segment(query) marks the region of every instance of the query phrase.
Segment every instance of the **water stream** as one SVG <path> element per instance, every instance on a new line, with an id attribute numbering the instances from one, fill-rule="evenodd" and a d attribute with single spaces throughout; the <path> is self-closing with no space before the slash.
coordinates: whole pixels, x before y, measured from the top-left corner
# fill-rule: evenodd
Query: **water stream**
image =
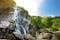
<path id="1" fill-rule="evenodd" d="M 13 15 L 14 16 L 13 19 L 15 22 L 15 27 L 16 25 L 15 31 L 16 33 L 22 35 L 26 35 L 28 31 L 29 26 L 28 28 L 28 22 L 29 20 L 24 17 L 20 11 L 21 10 L 16 7 Z"/>

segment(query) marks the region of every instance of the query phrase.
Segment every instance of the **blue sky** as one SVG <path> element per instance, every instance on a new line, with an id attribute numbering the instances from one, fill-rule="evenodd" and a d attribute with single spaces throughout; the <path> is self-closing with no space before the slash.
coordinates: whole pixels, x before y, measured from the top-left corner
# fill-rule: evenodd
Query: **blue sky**
<path id="1" fill-rule="evenodd" d="M 60 16 L 60 0 L 45 0 L 45 2 L 40 9 L 40 6 L 38 10 L 38 15 L 41 16 Z"/>
<path id="2" fill-rule="evenodd" d="M 24 7 L 27 11 L 28 9 L 29 15 L 34 16 L 54 16 L 52 17 L 56 16 L 60 16 L 60 0 L 14 0 L 16 1 L 16 5 L 21 6 L 19 7 Z"/>

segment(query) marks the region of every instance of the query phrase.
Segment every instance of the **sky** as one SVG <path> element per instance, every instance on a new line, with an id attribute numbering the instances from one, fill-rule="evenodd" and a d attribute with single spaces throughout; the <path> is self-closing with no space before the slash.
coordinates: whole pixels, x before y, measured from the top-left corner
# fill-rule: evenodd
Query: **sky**
<path id="1" fill-rule="evenodd" d="M 16 4 L 17 5 L 21 7 L 24 7 L 27 11 L 28 9 L 29 15 L 34 16 L 52 16 L 52 17 L 56 16 L 60 16 L 60 0 L 15 0 Z"/>

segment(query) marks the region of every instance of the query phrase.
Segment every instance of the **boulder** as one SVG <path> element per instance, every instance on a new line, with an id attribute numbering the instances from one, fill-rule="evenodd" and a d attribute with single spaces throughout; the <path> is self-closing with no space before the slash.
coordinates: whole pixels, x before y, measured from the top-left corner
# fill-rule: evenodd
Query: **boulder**
<path id="1" fill-rule="evenodd" d="M 51 34 L 53 33 L 46 31 L 41 32 L 38 36 L 37 34 L 37 40 L 57 40 L 56 36 L 54 35 L 56 34 Z"/>

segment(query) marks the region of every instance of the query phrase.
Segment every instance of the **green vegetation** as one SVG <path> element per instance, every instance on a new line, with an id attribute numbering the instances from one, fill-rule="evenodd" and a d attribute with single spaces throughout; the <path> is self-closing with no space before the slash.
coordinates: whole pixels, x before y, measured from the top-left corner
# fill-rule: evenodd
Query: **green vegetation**
<path id="1" fill-rule="evenodd" d="M 57 34 L 56 35 L 57 39 L 60 40 L 60 33 L 59 33 Z"/>
<path id="2" fill-rule="evenodd" d="M 35 35 L 36 31 L 40 31 L 40 30 L 49 30 L 49 31 L 60 31 L 60 17 L 57 17 L 57 16 L 56 17 L 40 17 L 40 16 L 30 16 L 28 15 L 28 11 L 23 8 L 23 7 L 17 7 L 20 8 L 21 11 L 20 11 L 23 14 L 24 17 L 28 18 L 31 17 L 31 23 L 30 26 L 32 30 L 30 30 L 31 34 Z M 9 14 L 11 11 L 14 11 L 13 7 L 15 6 L 16 3 L 14 2 L 14 0 L 0 0 L 0 16 L 2 14 L 4 16 L 4 15 L 9 15 Z M 60 34 L 56 34 L 56 37 L 60 40 Z M 13 23 L 13 26 L 14 26 L 14 23 Z M 9 37 L 6 35 L 7 37 Z M 10 37 L 13 35 L 10 36 Z M 1 17 L 0 17 L 1 18 Z M 14 27 L 13 27 L 14 28 Z M 7 33 L 6 34 L 7 34 Z"/>
<path id="3" fill-rule="evenodd" d="M 60 17 L 42 17 L 36 16 L 32 16 L 31 18 L 32 22 L 31 26 L 32 24 L 32 27 L 35 27 L 36 29 L 43 30 L 56 31 L 60 31 Z"/>
<path id="4" fill-rule="evenodd" d="M 0 14 L 7 14 L 13 10 L 13 7 L 15 4 L 14 0 L 0 0 Z"/>

